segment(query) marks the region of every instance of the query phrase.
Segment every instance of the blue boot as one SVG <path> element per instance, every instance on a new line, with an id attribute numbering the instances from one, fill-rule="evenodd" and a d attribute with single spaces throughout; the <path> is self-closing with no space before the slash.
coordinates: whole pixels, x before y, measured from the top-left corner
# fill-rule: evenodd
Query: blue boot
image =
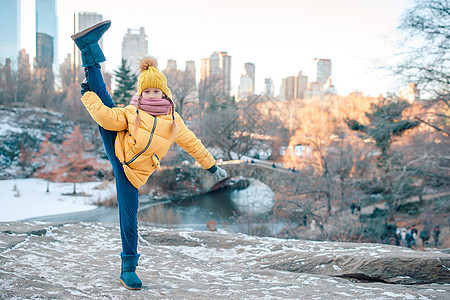
<path id="1" fill-rule="evenodd" d="M 134 255 L 125 255 L 121 253 L 122 262 L 121 273 L 119 280 L 127 289 L 138 290 L 142 288 L 142 282 L 139 278 L 135 272 L 137 264 L 140 254 Z"/>
<path id="2" fill-rule="evenodd" d="M 100 63 L 106 61 L 106 59 L 98 42 L 104 33 L 108 30 L 111 25 L 111 21 L 107 20 L 96 24 L 90 27 L 71 36 L 77 46 L 81 52 L 82 67 L 87 67 L 92 66 L 96 63 Z"/>

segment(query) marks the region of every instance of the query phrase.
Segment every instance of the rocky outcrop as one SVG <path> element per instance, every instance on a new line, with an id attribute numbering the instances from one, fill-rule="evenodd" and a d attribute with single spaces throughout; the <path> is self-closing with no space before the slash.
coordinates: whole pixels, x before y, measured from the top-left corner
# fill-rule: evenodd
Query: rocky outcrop
<path id="1" fill-rule="evenodd" d="M 313 299 L 347 299 L 351 297 L 359 299 L 443 299 L 450 293 L 450 255 L 437 251 L 419 251 L 387 245 L 304 241 L 254 237 L 227 232 L 206 232 L 162 229 L 147 227 L 140 227 L 139 250 L 142 254 L 137 271 L 144 283 L 144 289 L 136 292 L 128 291 L 119 284 L 120 261 L 119 254 L 121 249 L 118 225 L 99 223 L 0 223 L 0 298 L 67 298 L 71 299 L 122 298 L 129 297 L 145 299 Z"/>
<path id="2" fill-rule="evenodd" d="M 28 108 L 13 108 L 0 106 L 0 139 L 3 141 L 0 144 L 0 179 L 4 177 L 25 177 L 30 176 L 31 170 L 15 170 L 14 165 L 18 163 L 21 149 L 31 153 L 38 151 L 41 143 L 45 138 L 47 133 L 51 142 L 56 143 L 61 143 L 65 135 L 73 130 L 73 124 L 65 119 L 63 114 L 36 107 Z"/>

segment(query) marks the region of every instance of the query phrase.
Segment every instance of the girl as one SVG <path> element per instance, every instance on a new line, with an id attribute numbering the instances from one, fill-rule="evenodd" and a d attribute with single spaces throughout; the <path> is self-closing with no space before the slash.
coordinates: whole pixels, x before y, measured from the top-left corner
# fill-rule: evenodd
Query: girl
<path id="1" fill-rule="evenodd" d="M 116 107 L 106 88 L 101 72 L 100 63 L 106 61 L 98 41 L 110 26 L 111 21 L 104 21 L 73 35 L 72 38 L 81 52 L 82 64 L 85 69 L 86 78 L 81 85 L 82 101 L 90 115 L 99 125 L 100 132 L 108 158 L 112 165 L 116 183 L 117 198 L 119 209 L 119 218 L 122 247 L 121 257 L 122 261 L 120 281 L 127 289 L 141 289 L 142 283 L 135 271 L 140 254 L 137 253 L 137 243 L 138 235 L 137 226 L 138 188 L 146 183 L 149 177 L 155 170 L 160 168 L 160 161 L 166 154 L 174 141 L 192 156 L 219 181 L 227 177 L 226 171 L 215 165 L 215 160 L 194 133 L 187 128 L 179 115 L 175 112 L 171 92 L 167 85 L 167 80 L 164 74 L 157 69 L 157 60 L 151 57 L 144 57 L 140 63 L 140 74 L 138 80 L 138 92 L 129 105 L 123 108 Z"/>

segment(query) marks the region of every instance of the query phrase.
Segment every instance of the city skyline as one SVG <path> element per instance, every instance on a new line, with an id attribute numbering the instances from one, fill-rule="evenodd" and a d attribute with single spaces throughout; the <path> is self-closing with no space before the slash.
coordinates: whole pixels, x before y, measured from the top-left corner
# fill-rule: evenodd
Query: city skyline
<path id="1" fill-rule="evenodd" d="M 356 90 L 373 96 L 390 91 L 398 90 L 405 83 L 391 82 L 377 68 L 386 64 L 386 59 L 392 58 L 398 51 L 395 44 L 396 27 L 402 14 L 406 8 L 406 0 L 392 1 L 365 1 L 347 0 L 336 3 L 330 0 L 313 2 L 280 0 L 277 4 L 267 1 L 240 1 L 232 0 L 223 5 L 218 1 L 195 0 L 188 3 L 178 0 L 173 0 L 149 5 L 146 1 L 132 0 L 125 6 L 101 0 L 97 1 L 80 0 L 75 2 L 57 1 L 59 51 L 58 56 L 60 61 L 70 53 L 73 46 L 70 36 L 73 32 L 73 15 L 82 11 L 95 12 L 112 21 L 111 29 L 105 34 L 104 51 L 108 60 L 104 66 L 109 73 L 118 67 L 121 57 L 121 43 L 128 29 L 138 29 L 144 26 L 149 42 L 149 54 L 156 56 L 160 63 L 160 68 L 164 69 L 168 59 L 175 59 L 181 67 L 187 61 L 194 60 L 199 71 L 201 59 L 209 56 L 213 51 L 226 51 L 233 57 L 232 70 L 232 91 L 236 95 L 243 64 L 249 62 L 256 65 L 255 93 L 263 93 L 265 78 L 273 78 L 275 94 L 279 92 L 282 78 L 296 75 L 300 71 L 310 78 L 315 78 L 314 58 L 329 58 L 333 62 L 332 79 L 338 93 L 344 95 Z M 35 54 L 22 42 L 22 46 L 33 58 Z M 22 6 L 26 6 L 31 0 L 22 0 Z"/>

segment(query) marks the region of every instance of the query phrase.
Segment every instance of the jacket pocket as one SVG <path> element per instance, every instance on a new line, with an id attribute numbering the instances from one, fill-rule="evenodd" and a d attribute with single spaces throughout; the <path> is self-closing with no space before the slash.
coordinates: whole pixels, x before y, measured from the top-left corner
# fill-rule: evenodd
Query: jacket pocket
<path id="1" fill-rule="evenodd" d="M 153 155 L 152 153 L 152 160 L 154 165 L 157 169 L 161 170 L 160 165 L 160 161 L 157 155 L 156 154 L 155 152 Z"/>
<path id="2" fill-rule="evenodd" d="M 155 117 L 153 127 L 147 144 L 143 150 L 142 150 L 138 153 L 130 160 L 128 162 L 126 161 L 125 160 L 122 164 L 128 165 L 135 161 L 136 159 L 148 149 L 152 141 L 156 127 L 157 121 L 157 120 Z"/>

